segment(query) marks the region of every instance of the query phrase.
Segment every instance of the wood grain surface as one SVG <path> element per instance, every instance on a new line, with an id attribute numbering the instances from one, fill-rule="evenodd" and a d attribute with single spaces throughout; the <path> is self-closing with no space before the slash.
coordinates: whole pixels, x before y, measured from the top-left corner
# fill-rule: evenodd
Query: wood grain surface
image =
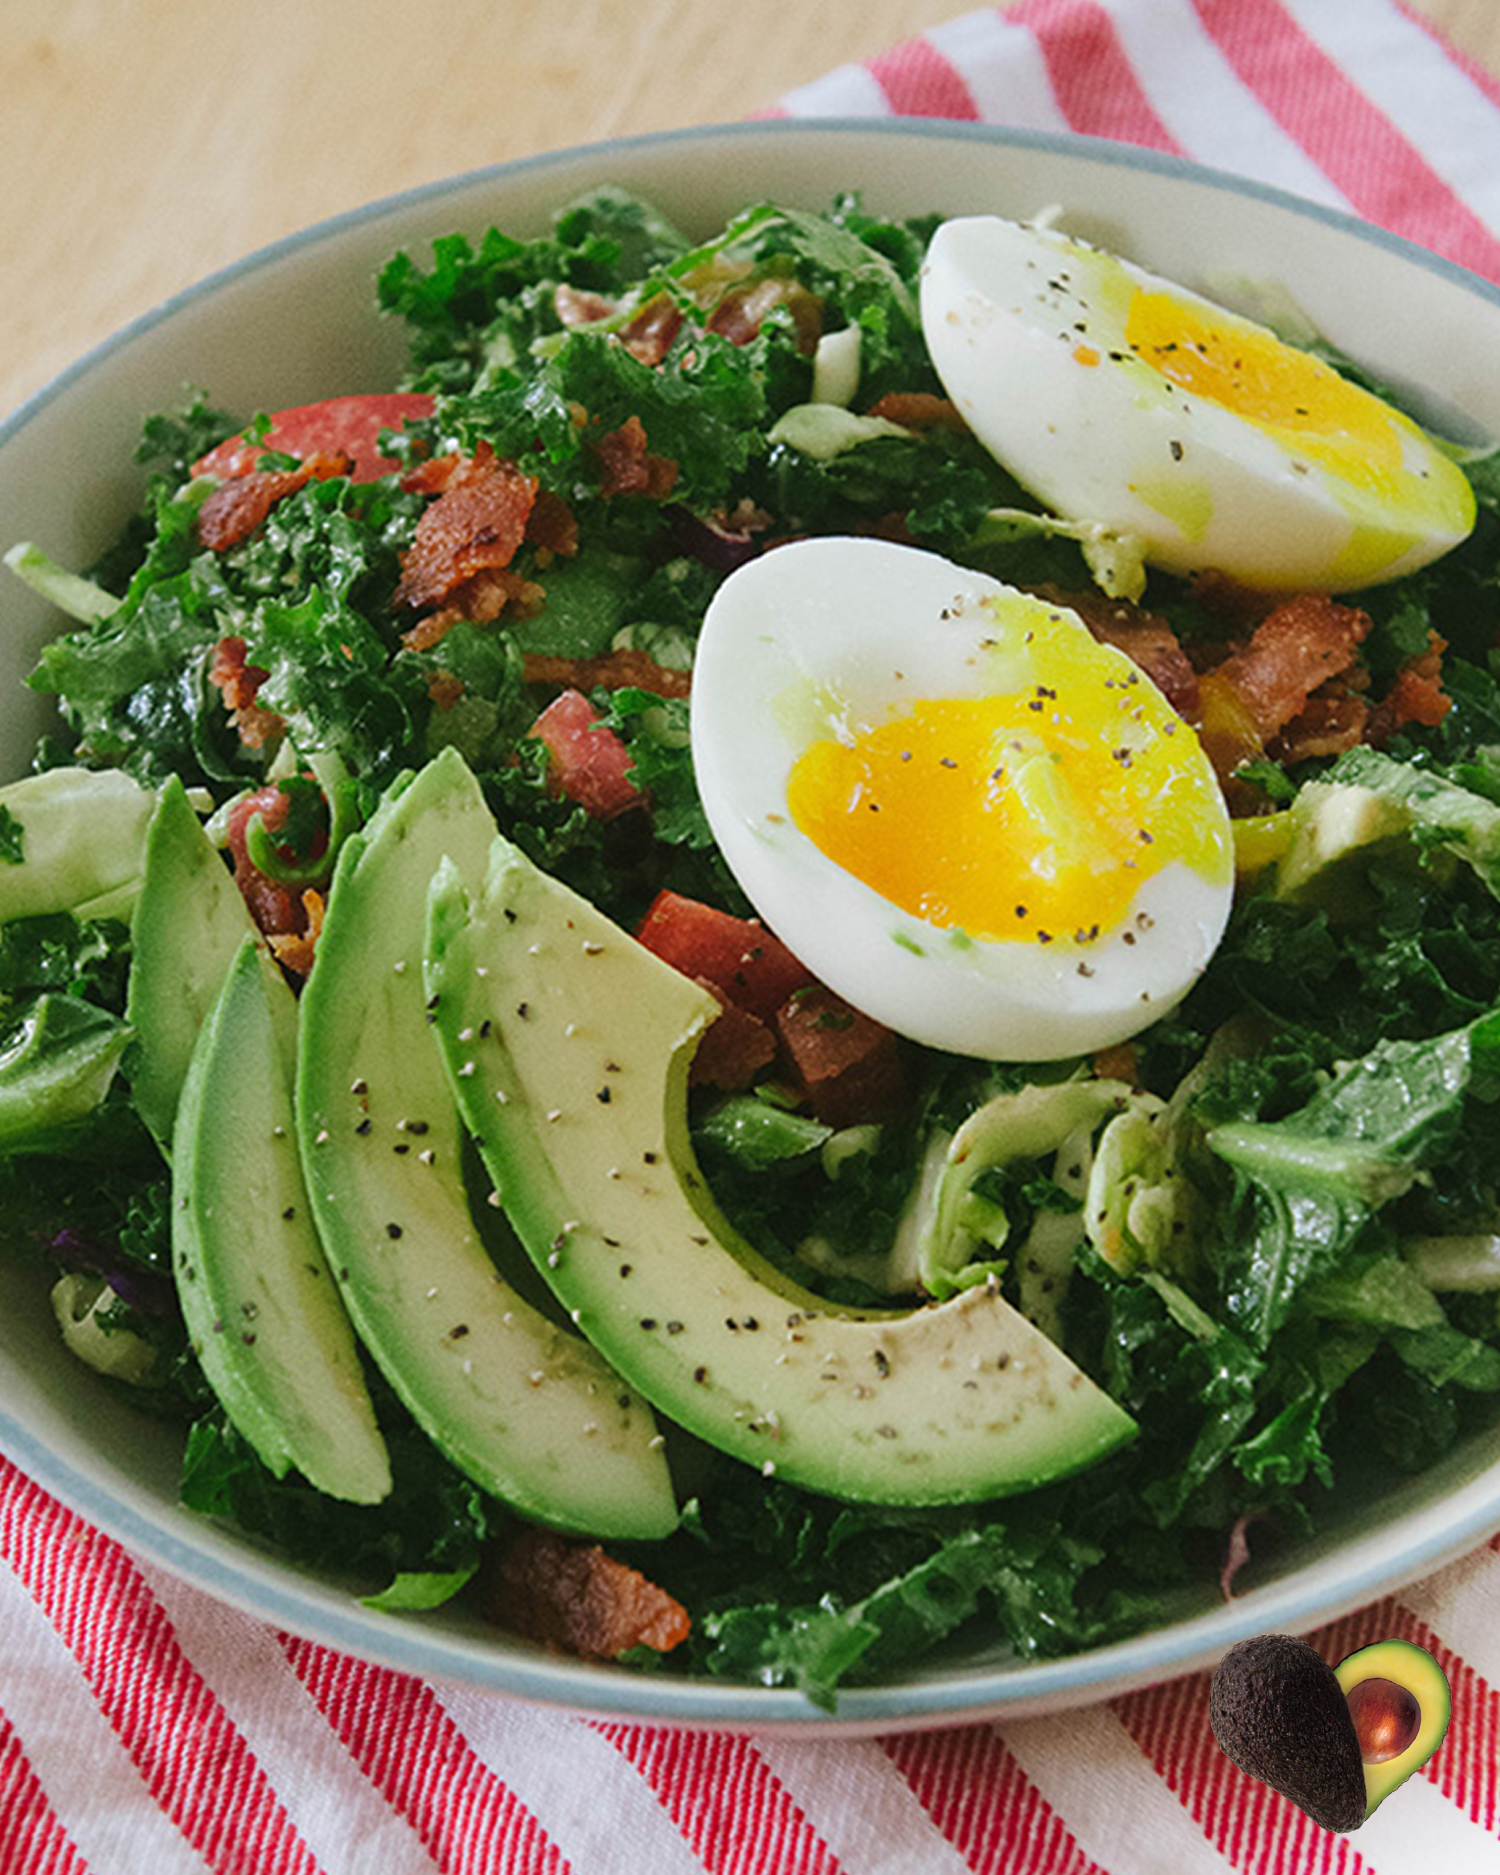
<path id="1" fill-rule="evenodd" d="M 449 0 L 438 10 L 395 0 L 264 0 L 250 8 L 170 0 L 0 0 L 0 229 L 0 412 L 10 408 L 112 330 L 193 281 L 284 234 L 390 192 L 493 162 L 594 139 L 743 117 L 795 86 L 966 11 L 970 0 L 746 0 L 731 8 L 669 0 Z M 1500 75 L 1500 7 L 1492 0 L 1417 0 L 1417 6 L 1478 62 Z"/>

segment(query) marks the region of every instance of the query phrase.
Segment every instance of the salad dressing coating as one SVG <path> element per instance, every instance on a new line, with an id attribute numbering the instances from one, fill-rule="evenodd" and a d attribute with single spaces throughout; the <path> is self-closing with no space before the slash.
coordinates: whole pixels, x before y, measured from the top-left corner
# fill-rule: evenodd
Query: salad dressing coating
<path id="1" fill-rule="evenodd" d="M 0 1109 L 8 1252 L 40 1259 L 60 1282 L 63 1340 L 138 1403 L 183 1424 L 185 1501 L 411 1608 L 463 1593 L 498 1611 L 506 1573 L 551 1550 L 430 1445 L 378 1374 L 370 1384 L 394 1479 L 384 1503 L 344 1505 L 261 1466 L 192 1360 L 170 1276 L 167 1166 L 133 1106 L 126 996 L 133 841 L 167 777 L 179 777 L 227 850 L 294 984 L 316 969 L 319 921 L 338 847 L 403 776 L 455 748 L 514 844 L 709 990 L 720 1011 L 688 1097 L 693 1149 L 716 1202 L 768 1262 L 843 1307 L 909 1305 L 928 1278 L 994 1284 L 1137 1423 L 1139 1437 L 1090 1469 L 997 1504 L 854 1508 L 695 1446 L 680 1467 L 682 1529 L 556 1576 L 653 1587 L 639 1639 L 689 1670 L 796 1687 L 828 1704 L 841 1684 L 900 1672 L 965 1624 L 1030 1656 L 1089 1648 L 1162 1619 L 1172 1594 L 1242 1587 L 1341 1490 L 1367 1490 L 1438 1461 L 1500 1395 L 1500 1260 L 1474 1252 L 1500 1232 L 1490 1141 L 1500 1062 L 1500 733 L 1493 674 L 1500 469 L 1484 451 L 1464 460 L 1479 523 L 1448 555 L 1375 590 L 1248 590 L 1211 565 L 1166 573 L 1096 514 L 1050 511 L 980 442 L 928 357 L 918 300 L 935 217 L 893 222 L 851 195 L 816 213 L 760 202 L 702 241 L 671 228 L 651 206 L 609 189 L 564 207 L 540 236 L 446 237 L 383 268 L 377 292 L 411 341 L 403 384 L 255 422 L 199 399 L 146 423 L 156 471 L 144 513 L 97 568 L 63 571 L 37 542 L 9 559 L 71 614 L 31 679 L 59 702 L 66 734 L 40 755 L 58 781 L 0 791 Z M 796 538 L 838 535 L 911 544 L 1078 611 L 1095 637 L 1133 657 L 1203 744 L 1233 816 L 1239 883 L 1223 942 L 1179 1007 L 1106 1052 L 1024 1064 L 918 1046 L 817 982 L 762 970 L 779 948 L 712 839 L 695 782 L 688 720 L 697 629 L 727 577 Z M 93 783 L 137 790 L 105 873 L 70 862 Z M 1055 1138 L 1015 1120 L 1070 1080 L 1128 1088 Z M 481 1180 L 473 1209 L 500 1267 L 525 1269 Z M 428 1151 L 415 1113 L 391 1150 Z M 536 1633 L 568 1631 L 542 1607 Z"/>

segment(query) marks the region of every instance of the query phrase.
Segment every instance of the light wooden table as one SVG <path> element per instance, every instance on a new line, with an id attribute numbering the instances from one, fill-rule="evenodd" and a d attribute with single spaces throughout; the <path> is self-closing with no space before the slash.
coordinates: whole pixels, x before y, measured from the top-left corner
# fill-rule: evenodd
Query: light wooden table
<path id="1" fill-rule="evenodd" d="M 798 85 L 968 10 L 975 0 L 752 0 L 710 7 L 701 0 L 447 0 L 439 10 L 400 0 L 260 0 L 256 6 L 222 7 L 175 0 L 0 0 L 0 412 L 10 408 L 88 347 L 162 298 L 274 238 L 361 202 L 488 163 L 597 138 L 738 118 Z M 1500 7 L 1495 0 L 1415 0 L 1463 50 L 1500 75 Z"/>

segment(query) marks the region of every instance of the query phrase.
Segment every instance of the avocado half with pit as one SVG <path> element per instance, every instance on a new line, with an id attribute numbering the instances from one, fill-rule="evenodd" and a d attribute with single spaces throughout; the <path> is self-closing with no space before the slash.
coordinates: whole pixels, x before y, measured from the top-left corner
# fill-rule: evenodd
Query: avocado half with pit
<path id="1" fill-rule="evenodd" d="M 1431 1757 L 1442 1743 L 1451 1717 L 1451 1692 L 1445 1676 L 1432 1655 L 1412 1643 L 1393 1638 L 1362 1648 L 1339 1663 L 1334 1674 L 1346 1698 L 1360 1744 L 1366 1793 L 1366 1815 Z"/>
<path id="2" fill-rule="evenodd" d="M 1324 1828 L 1346 1832 L 1358 1828 L 1385 1797 L 1432 1756 L 1446 1732 L 1451 1710 L 1449 1687 L 1437 1662 L 1421 1648 L 1397 1639 L 1362 1648 L 1332 1668 L 1305 1640 L 1269 1633 L 1238 1643 L 1221 1660 L 1210 1689 L 1210 1721 L 1221 1750 L 1241 1769 L 1287 1797 Z"/>

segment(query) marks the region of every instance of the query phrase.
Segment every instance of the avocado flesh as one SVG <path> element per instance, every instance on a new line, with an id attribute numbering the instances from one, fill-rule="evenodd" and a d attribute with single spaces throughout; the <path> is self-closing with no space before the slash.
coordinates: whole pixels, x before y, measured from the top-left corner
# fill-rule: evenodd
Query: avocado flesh
<path id="1" fill-rule="evenodd" d="M 1379 1762 L 1363 1763 L 1367 1800 L 1366 1816 L 1373 1814 L 1379 1803 L 1434 1754 L 1444 1738 L 1451 1715 L 1451 1693 L 1444 1673 L 1430 1654 L 1414 1644 L 1394 1638 L 1365 1647 L 1346 1657 L 1334 1670 L 1346 1699 L 1360 1683 L 1372 1679 L 1391 1680 L 1414 1695 L 1421 1713 L 1416 1736 L 1397 1755 Z"/>
<path id="2" fill-rule="evenodd" d="M 789 1481 L 844 1498 L 908 1504 L 979 1500 L 1014 1493 L 1090 1465 L 1134 1435 L 1134 1421 L 988 1283 L 963 1289 L 950 1302 L 901 1314 L 841 1309 L 790 1281 L 755 1252 L 718 1212 L 692 1159 L 685 1091 L 691 1056 L 718 1003 L 498 837 L 482 895 L 469 893 L 455 868 L 443 867 L 431 890 L 427 979 L 439 1037 L 461 1109 L 518 1235 L 581 1331 L 666 1414 L 719 1449 Z"/>
<path id="3" fill-rule="evenodd" d="M 294 1467 L 322 1492 L 358 1503 L 377 1503 L 391 1491 L 391 1471 L 362 1374 L 356 1343 L 308 1210 L 295 1141 L 290 1057 L 282 1051 L 272 995 L 294 1002 L 288 985 L 267 982 L 255 938 L 245 938 L 200 1031 L 184 1080 L 172 1143 L 172 1262 L 177 1291 L 196 1354 L 227 1416 L 277 1477 Z"/>
<path id="4" fill-rule="evenodd" d="M 135 1108 L 165 1153 L 169 1150 L 178 1100 L 199 1030 L 221 989 L 232 960 L 255 928 L 243 897 L 222 856 L 206 834 L 179 778 L 171 777 L 161 789 L 146 829 L 140 890 L 132 912 L 132 958 L 125 1015 L 136 1036 L 127 1065 Z M 269 1002 L 288 1061 L 295 1057 L 296 1005 L 284 982 Z M 269 979 L 281 977 L 268 952 L 262 951 L 260 964 Z"/>
<path id="5" fill-rule="evenodd" d="M 660 1537 L 675 1527 L 679 1515 L 651 1410 L 585 1342 L 544 1318 L 501 1278 L 474 1224 L 461 1164 L 463 1133 L 423 1003 L 422 950 L 427 885 L 441 858 L 450 855 L 462 874 L 480 880 L 495 827 L 476 781 L 451 750 L 428 765 L 341 849 L 313 969 L 303 992 L 297 1084 L 298 1135 L 314 1214 L 357 1334 L 420 1426 L 455 1465 L 485 1490 L 537 1522 L 601 1537 Z"/>

